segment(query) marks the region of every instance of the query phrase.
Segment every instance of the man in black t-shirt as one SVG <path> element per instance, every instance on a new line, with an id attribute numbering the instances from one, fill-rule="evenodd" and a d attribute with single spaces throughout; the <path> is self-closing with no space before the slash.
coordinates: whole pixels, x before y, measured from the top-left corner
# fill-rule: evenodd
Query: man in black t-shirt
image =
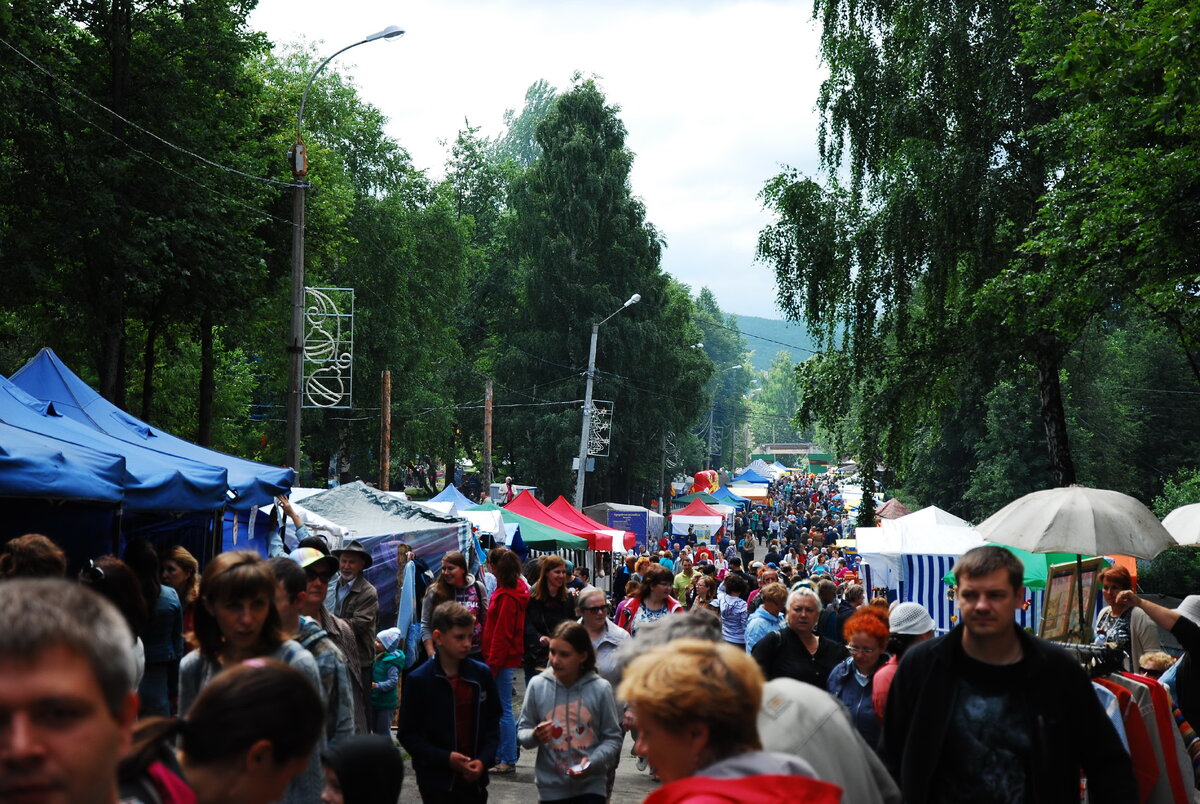
<path id="1" fill-rule="evenodd" d="M 945 636 L 910 647 L 895 675 L 888 696 L 880 754 L 901 787 L 905 801 L 938 804 L 967 801 L 979 804 L 1023 804 L 1034 801 L 1061 802 L 1079 800 L 1081 774 L 1086 777 L 1089 800 L 1094 804 L 1138 801 L 1138 791 L 1130 758 L 1099 703 L 1086 674 L 1070 654 L 1021 630 L 1013 617 L 1024 598 L 1023 567 L 1013 553 L 1001 547 L 986 546 L 967 551 L 954 568 L 962 624 Z"/>

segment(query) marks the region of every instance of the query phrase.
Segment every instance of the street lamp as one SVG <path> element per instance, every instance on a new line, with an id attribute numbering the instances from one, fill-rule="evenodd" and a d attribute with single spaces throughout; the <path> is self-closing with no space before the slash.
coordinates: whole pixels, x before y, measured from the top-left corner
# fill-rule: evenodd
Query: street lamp
<path id="1" fill-rule="evenodd" d="M 640 294 L 634 293 L 621 307 L 599 322 L 593 324 L 590 345 L 583 414 L 575 493 L 575 508 L 582 511 L 586 471 L 586 464 L 591 424 L 593 386 L 594 380 L 597 344 L 599 327 L 616 315 L 641 300 Z"/>
<path id="2" fill-rule="evenodd" d="M 714 388 L 714 396 L 710 405 L 710 414 L 708 426 L 708 438 L 706 462 L 706 469 L 711 469 L 711 462 L 713 450 L 713 432 L 716 400 Z M 734 371 L 742 368 L 742 365 L 738 364 L 723 369 L 722 372 Z"/>
<path id="3" fill-rule="evenodd" d="M 302 138 L 302 119 L 307 96 L 316 78 L 333 59 L 351 48 L 382 39 L 392 39 L 405 34 L 404 30 L 393 25 L 340 49 L 323 61 L 310 76 L 303 92 L 296 119 L 296 141 L 288 153 L 294 176 L 293 217 L 293 257 L 291 299 L 292 313 L 289 345 L 290 369 L 286 440 L 287 462 L 296 472 L 299 478 L 300 462 L 303 357 L 305 200 L 307 165 L 306 148 Z"/>

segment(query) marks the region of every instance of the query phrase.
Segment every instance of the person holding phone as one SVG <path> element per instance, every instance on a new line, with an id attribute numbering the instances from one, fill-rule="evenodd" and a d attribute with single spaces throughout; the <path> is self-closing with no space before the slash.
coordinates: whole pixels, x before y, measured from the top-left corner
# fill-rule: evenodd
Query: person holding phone
<path id="1" fill-rule="evenodd" d="M 549 667 L 533 679 L 527 689 L 518 726 L 518 741 L 525 748 L 538 748 L 535 776 L 540 802 L 544 804 L 604 804 L 607 792 L 607 770 L 619 760 L 622 735 L 612 686 L 596 672 L 596 654 L 586 627 L 578 622 L 566 622 L 559 625 L 550 636 Z"/>

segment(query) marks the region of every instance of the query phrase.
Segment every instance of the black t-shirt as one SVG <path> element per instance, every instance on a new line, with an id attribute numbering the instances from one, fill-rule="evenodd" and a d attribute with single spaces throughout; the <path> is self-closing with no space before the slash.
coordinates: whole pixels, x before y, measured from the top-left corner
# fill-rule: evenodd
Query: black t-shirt
<path id="1" fill-rule="evenodd" d="M 788 677 L 826 689 L 829 673 L 849 655 L 844 646 L 824 638 L 819 638 L 816 652 L 810 654 L 798 636 L 787 626 L 765 636 L 753 647 L 752 656 L 759 664 L 768 680 L 781 677 Z"/>
<path id="2" fill-rule="evenodd" d="M 1023 690 L 1028 678 L 1025 660 L 1011 665 L 992 665 L 971 659 L 958 650 L 958 665 L 962 670 L 953 687 L 944 693 L 953 696 L 954 705 L 937 768 L 930 785 L 931 804 L 955 804 L 966 801 L 982 804 L 1024 804 L 1036 798 L 1032 777 L 1035 726 L 1029 702 Z"/>

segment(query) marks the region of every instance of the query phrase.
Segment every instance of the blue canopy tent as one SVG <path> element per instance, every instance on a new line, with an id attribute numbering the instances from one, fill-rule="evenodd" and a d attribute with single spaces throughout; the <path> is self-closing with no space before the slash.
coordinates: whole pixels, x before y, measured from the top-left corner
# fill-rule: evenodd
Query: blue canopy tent
<path id="1" fill-rule="evenodd" d="M 42 434 L 86 449 L 124 457 L 124 510 L 136 512 L 184 512 L 215 511 L 224 505 L 227 486 L 225 469 L 181 458 L 167 456 L 112 437 L 58 414 L 54 405 L 37 400 L 6 379 L 0 376 L 0 421 L 33 434 Z"/>
<path id="2" fill-rule="evenodd" d="M 116 534 L 117 510 L 124 496 L 125 462 L 121 456 L 102 452 L 0 422 L 0 497 L 4 498 L 4 515 L 0 520 L 0 543 L 27 533 L 41 533 L 63 547 L 68 556 L 68 571 L 74 575 L 87 558 L 112 552 Z"/>
<path id="3" fill-rule="evenodd" d="M 737 477 L 732 479 L 731 483 L 755 483 L 768 484 L 770 481 L 752 470 L 747 470 Z"/>
<path id="4" fill-rule="evenodd" d="M 275 496 L 287 493 L 295 479 L 292 469 L 275 467 L 232 456 L 196 445 L 151 426 L 123 411 L 102 397 L 75 374 L 49 348 L 44 348 L 10 378 L 12 382 L 35 398 L 52 403 L 58 413 L 122 441 L 174 458 L 184 458 L 226 470 L 228 488 L 237 496 L 227 502 L 228 506 L 240 511 L 271 504 Z"/>
<path id="5" fill-rule="evenodd" d="M 743 509 L 748 509 L 751 505 L 751 501 L 732 492 L 728 486 L 723 486 L 711 495 L 721 501 Z"/>
<path id="6" fill-rule="evenodd" d="M 469 510 L 475 508 L 476 504 L 472 502 L 464 495 L 452 484 L 448 484 L 442 491 L 430 499 L 430 502 L 452 502 L 458 510 Z"/>

